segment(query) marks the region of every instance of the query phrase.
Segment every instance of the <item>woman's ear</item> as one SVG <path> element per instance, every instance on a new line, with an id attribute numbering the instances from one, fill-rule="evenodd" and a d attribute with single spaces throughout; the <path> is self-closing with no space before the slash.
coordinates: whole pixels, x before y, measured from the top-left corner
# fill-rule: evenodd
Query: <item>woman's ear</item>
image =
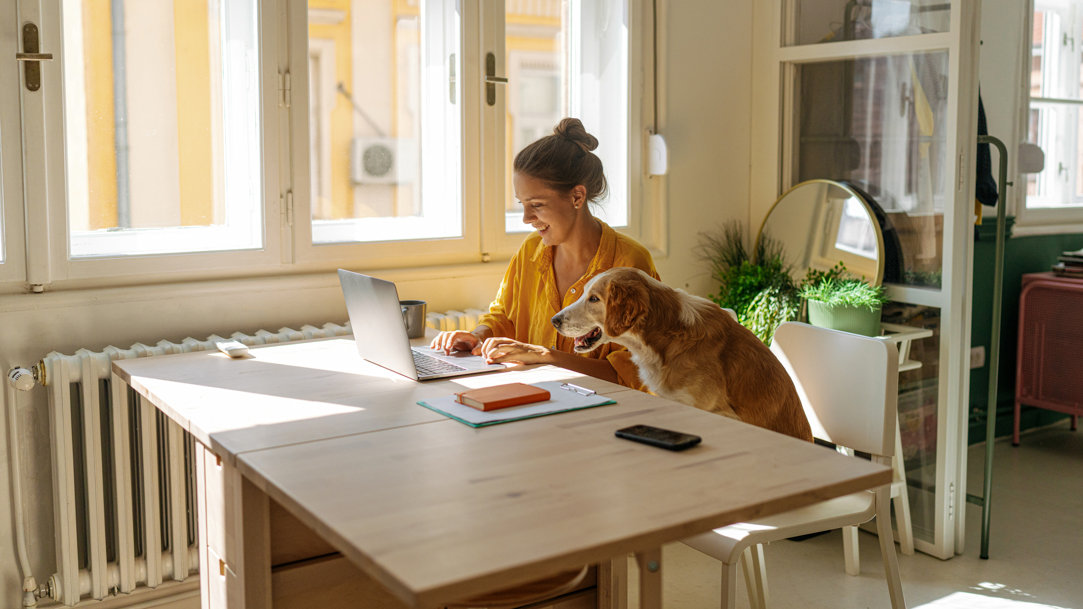
<path id="1" fill-rule="evenodd" d="M 571 190 L 573 207 L 578 210 L 586 203 L 586 189 L 584 185 L 576 185 Z"/>

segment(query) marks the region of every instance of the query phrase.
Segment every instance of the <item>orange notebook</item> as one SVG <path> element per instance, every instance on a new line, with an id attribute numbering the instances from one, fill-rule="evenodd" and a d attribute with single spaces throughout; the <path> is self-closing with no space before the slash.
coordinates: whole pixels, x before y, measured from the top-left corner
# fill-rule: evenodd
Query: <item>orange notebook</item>
<path id="1" fill-rule="evenodd" d="M 509 383 L 488 387 L 474 389 L 456 394 L 456 400 L 460 403 L 484 411 L 488 411 L 546 400 L 550 399 L 550 394 L 547 390 L 523 383 Z"/>

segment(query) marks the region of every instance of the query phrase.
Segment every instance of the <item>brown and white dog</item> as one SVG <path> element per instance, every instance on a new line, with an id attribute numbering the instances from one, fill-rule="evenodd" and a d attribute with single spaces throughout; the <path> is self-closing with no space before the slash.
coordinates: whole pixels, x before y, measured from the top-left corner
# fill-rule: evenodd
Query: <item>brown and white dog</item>
<path id="1" fill-rule="evenodd" d="M 657 395 L 805 440 L 812 441 L 811 430 L 790 377 L 776 357 L 752 332 L 741 325 L 714 302 L 669 287 L 636 268 L 618 267 L 601 273 L 588 282 L 580 299 L 562 310 L 551 319 L 560 334 L 573 338 L 576 352 L 587 353 L 603 342 L 613 342 L 628 348 L 645 385 Z"/>

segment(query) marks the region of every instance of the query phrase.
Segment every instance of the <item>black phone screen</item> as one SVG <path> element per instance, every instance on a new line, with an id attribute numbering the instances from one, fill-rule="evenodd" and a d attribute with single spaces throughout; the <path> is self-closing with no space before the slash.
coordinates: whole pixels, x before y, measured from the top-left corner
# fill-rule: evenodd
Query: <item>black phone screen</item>
<path id="1" fill-rule="evenodd" d="M 621 438 L 636 441 L 670 450 L 683 450 L 699 444 L 701 440 L 699 436 L 652 426 L 639 424 L 616 430 L 615 435 Z"/>

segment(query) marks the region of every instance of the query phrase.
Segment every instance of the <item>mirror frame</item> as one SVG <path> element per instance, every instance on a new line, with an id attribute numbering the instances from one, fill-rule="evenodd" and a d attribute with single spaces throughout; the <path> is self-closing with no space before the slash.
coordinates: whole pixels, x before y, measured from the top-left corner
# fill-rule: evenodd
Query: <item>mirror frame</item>
<path id="1" fill-rule="evenodd" d="M 868 280 L 871 285 L 880 286 L 883 282 L 885 271 L 885 264 L 888 254 L 883 233 L 883 228 L 880 217 L 865 195 L 847 182 L 820 178 L 806 180 L 794 185 L 781 194 L 775 201 L 764 217 L 757 232 L 754 251 L 759 251 L 764 229 L 773 212 L 786 197 L 800 187 L 812 184 L 821 183 L 839 188 L 847 192 L 861 204 L 873 224 L 876 237 L 878 254 L 876 276 Z M 801 273 L 802 278 L 807 269 L 803 269 Z M 801 281 L 799 276 L 795 281 Z"/>

